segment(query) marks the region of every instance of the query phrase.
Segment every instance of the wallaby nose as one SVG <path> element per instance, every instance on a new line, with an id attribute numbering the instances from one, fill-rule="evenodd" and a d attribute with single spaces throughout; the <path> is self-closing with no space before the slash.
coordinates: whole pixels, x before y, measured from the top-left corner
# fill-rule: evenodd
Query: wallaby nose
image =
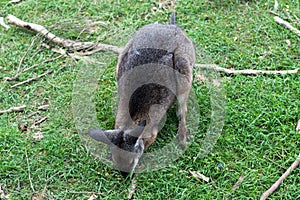
<path id="1" fill-rule="evenodd" d="M 127 172 L 120 171 L 120 172 L 124 179 L 125 178 L 131 173 Z"/>

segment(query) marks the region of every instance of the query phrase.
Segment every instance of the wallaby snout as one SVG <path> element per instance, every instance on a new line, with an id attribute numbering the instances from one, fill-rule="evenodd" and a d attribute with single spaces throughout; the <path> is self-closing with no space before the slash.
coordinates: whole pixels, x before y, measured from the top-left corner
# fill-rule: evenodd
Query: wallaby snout
<path id="1" fill-rule="evenodd" d="M 177 98 L 178 104 L 178 116 L 179 120 L 178 131 L 179 146 L 183 149 L 185 148 L 185 143 L 189 138 L 189 132 L 186 126 L 186 122 L 187 102 L 192 82 L 192 72 L 195 61 L 195 51 L 192 41 L 185 34 L 175 23 L 175 15 L 173 12 L 170 25 L 155 24 L 150 24 L 145 26 L 138 30 L 132 39 L 128 42 L 123 51 L 118 58 L 117 71 L 116 71 L 118 86 L 118 108 L 114 130 L 108 130 L 94 129 L 89 131 L 89 135 L 94 139 L 109 145 L 111 148 L 112 158 L 117 169 L 124 172 L 130 172 L 134 170 L 138 163 L 140 158 L 145 150 L 155 141 L 159 130 L 159 124 L 163 120 L 168 109 Z"/>

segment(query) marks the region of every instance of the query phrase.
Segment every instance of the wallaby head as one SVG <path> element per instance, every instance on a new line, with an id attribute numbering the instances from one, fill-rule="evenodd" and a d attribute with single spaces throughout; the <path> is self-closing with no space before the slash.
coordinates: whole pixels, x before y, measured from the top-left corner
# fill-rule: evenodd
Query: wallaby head
<path id="1" fill-rule="evenodd" d="M 178 131 L 179 144 L 184 150 L 186 140 L 189 140 L 189 134 L 186 124 L 187 101 L 192 82 L 192 72 L 195 61 L 195 53 L 193 43 L 175 23 L 175 15 L 173 12 L 170 25 L 154 24 L 150 24 L 145 26 L 138 30 L 134 36 L 127 44 L 118 59 L 117 70 L 118 94 L 119 100 L 114 130 L 108 130 L 94 129 L 89 131 L 89 135 L 94 139 L 104 143 L 110 145 L 113 160 L 117 169 L 124 172 L 130 172 L 134 170 L 138 163 L 145 149 L 151 145 L 155 140 L 161 123 L 165 116 L 166 112 L 176 98 L 179 104 L 178 113 L 179 122 Z"/>
<path id="2" fill-rule="evenodd" d="M 141 137 L 139 137 L 142 133 L 145 127 L 145 121 L 137 126 L 125 130 L 119 129 L 109 130 L 95 129 L 89 130 L 89 135 L 94 139 L 109 145 L 111 148 L 112 159 L 114 162 L 117 169 L 124 172 L 129 172 L 133 170 L 136 166 L 140 158 L 143 153 L 145 147 Z"/>

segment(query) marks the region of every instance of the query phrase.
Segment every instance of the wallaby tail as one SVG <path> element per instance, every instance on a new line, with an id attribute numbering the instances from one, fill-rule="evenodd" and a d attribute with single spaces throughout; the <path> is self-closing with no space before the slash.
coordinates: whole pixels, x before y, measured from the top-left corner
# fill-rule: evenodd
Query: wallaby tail
<path id="1" fill-rule="evenodd" d="M 175 21 L 175 11 L 173 11 L 171 17 L 170 24 L 175 25 L 176 24 Z"/>

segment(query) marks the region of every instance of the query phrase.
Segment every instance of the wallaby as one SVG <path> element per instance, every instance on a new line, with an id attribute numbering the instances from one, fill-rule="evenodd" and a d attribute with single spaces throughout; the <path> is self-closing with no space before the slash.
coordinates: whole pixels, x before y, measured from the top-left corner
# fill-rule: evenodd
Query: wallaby
<path id="1" fill-rule="evenodd" d="M 155 24 L 151 24 L 144 26 L 138 30 L 134 36 L 126 45 L 122 53 L 119 55 L 118 60 L 116 73 L 118 86 L 118 109 L 115 122 L 115 129 L 111 130 L 91 129 L 88 134 L 94 139 L 110 145 L 111 149 L 112 159 L 117 169 L 123 172 L 132 172 L 138 164 L 139 160 L 143 153 L 156 139 L 160 123 L 163 120 L 168 109 L 177 98 L 178 104 L 177 116 L 179 120 L 178 133 L 179 146 L 184 150 L 186 141 L 190 139 L 189 131 L 186 126 L 186 121 L 187 103 L 192 81 L 192 73 L 195 62 L 195 51 L 193 43 L 175 23 L 175 13 L 173 12 L 171 17 L 171 21 L 169 25 Z"/>

